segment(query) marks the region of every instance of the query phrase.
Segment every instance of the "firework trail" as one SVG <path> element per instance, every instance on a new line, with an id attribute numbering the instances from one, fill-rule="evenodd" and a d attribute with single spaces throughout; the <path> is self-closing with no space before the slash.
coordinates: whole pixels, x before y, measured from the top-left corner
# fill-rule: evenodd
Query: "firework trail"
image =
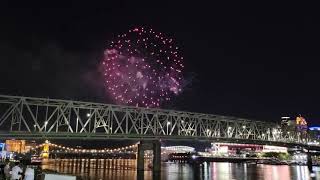
<path id="1" fill-rule="evenodd" d="M 115 101 L 118 104 L 132 105 L 142 107 L 159 107 L 162 102 L 171 100 L 172 96 L 177 95 L 182 91 L 183 74 L 183 58 L 179 52 L 179 48 L 174 43 L 172 39 L 166 37 L 161 33 L 156 32 L 151 29 L 141 28 L 135 28 L 122 35 L 118 35 L 108 46 L 104 53 L 104 57 L 102 64 L 104 79 L 107 91 Z"/>

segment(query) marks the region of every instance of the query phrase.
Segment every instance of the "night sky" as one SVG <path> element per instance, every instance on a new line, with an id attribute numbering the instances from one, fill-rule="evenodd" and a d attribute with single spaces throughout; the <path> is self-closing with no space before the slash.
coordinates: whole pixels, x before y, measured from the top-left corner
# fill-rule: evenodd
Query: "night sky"
<path id="1" fill-rule="evenodd" d="M 185 76 L 188 82 L 182 94 L 162 107 L 165 108 L 234 116 L 269 121 L 279 121 L 281 116 L 289 116 L 294 117 L 300 114 L 315 124 L 320 121 L 319 107 L 318 103 L 320 99 L 319 68 L 320 16 L 308 15 L 298 10 L 275 9 L 256 7 L 254 11 L 250 11 L 251 7 L 244 5 L 227 5 L 193 2 L 154 1 L 137 3 L 132 1 L 108 1 L 98 4 L 90 4 L 74 1 L 73 3 L 55 4 L 28 3 L 24 4 L 10 4 L 3 3 L 0 8 L 0 94 L 57 98 L 109 103 L 113 103 L 106 93 L 98 67 L 108 42 L 117 35 L 137 26 L 143 26 L 152 28 L 174 38 L 181 48 L 185 61 Z"/>

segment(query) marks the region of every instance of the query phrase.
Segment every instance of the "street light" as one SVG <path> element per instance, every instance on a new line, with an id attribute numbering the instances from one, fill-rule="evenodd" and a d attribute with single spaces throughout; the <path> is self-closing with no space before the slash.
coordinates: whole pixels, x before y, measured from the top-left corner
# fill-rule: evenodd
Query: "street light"
<path id="1" fill-rule="evenodd" d="M 169 133 L 169 126 L 171 123 L 172 122 L 167 122 L 167 136 Z"/>
<path id="2" fill-rule="evenodd" d="M 44 123 L 45 127 L 45 132 L 47 128 L 46 129 L 48 122 L 49 121 L 45 121 Z"/>
<path id="3" fill-rule="evenodd" d="M 227 135 L 229 137 L 233 136 L 232 135 L 232 133 L 230 133 L 232 127 L 229 126 L 228 128 Z"/>
<path id="4" fill-rule="evenodd" d="M 211 130 L 209 129 L 206 130 L 208 135 L 209 137 L 211 133 Z"/>
<path id="5" fill-rule="evenodd" d="M 76 121 L 76 132 L 78 132 L 78 128 L 79 118 L 77 116 Z"/>
<path id="6" fill-rule="evenodd" d="M 89 117 L 92 115 L 89 113 L 86 114 L 88 118 Z"/>

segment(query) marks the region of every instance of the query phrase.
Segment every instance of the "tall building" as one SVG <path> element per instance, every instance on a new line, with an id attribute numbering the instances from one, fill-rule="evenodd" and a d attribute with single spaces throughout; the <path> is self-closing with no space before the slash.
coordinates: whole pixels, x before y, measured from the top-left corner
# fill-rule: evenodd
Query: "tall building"
<path id="1" fill-rule="evenodd" d="M 0 157 L 1 159 L 5 159 L 6 157 L 5 144 L 6 143 L 0 143 Z"/>
<path id="2" fill-rule="evenodd" d="M 300 115 L 294 119 L 290 119 L 290 117 L 282 117 L 281 120 L 281 126 L 282 132 L 286 132 L 288 134 L 286 135 L 297 136 L 302 139 L 306 139 L 308 136 L 308 125 L 306 119 Z"/>
<path id="3" fill-rule="evenodd" d="M 319 144 L 320 138 L 320 126 L 311 126 L 313 127 L 309 127 L 309 134 L 311 139 L 315 139 L 319 142 L 312 142 L 318 144 Z"/>

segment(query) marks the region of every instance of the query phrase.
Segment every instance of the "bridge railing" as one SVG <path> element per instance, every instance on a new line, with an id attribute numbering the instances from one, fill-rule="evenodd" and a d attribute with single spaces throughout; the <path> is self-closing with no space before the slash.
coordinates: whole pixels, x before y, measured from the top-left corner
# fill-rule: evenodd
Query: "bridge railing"
<path id="1" fill-rule="evenodd" d="M 132 136 L 141 137 L 151 136 L 158 137 L 174 137 L 178 138 L 185 137 L 214 138 L 219 138 L 251 140 L 270 141 L 297 142 L 302 142 L 302 140 L 294 134 L 289 134 L 282 132 L 279 126 L 275 123 L 249 120 L 247 119 L 215 115 L 169 110 L 132 107 L 106 104 L 75 101 L 51 99 L 13 96 L 0 95 L 0 131 L 11 133 L 15 132 L 51 134 L 67 133 L 80 134 L 118 135 L 122 137 L 128 137 Z"/>

